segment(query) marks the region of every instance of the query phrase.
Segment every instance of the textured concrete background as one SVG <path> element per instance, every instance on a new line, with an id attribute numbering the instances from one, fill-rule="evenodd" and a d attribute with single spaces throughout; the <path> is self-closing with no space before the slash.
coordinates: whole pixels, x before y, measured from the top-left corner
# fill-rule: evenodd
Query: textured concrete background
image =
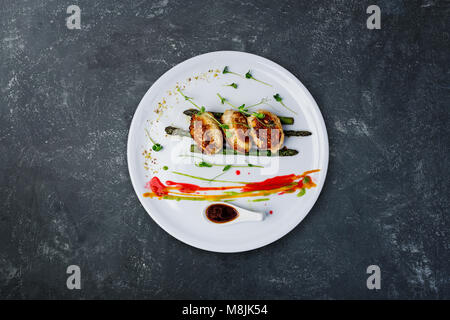
<path id="1" fill-rule="evenodd" d="M 35 1 L 0 1 L 0 298 L 252 298 L 257 299 L 340 298 L 450 298 L 449 209 L 449 103 L 450 91 L 449 54 L 450 6 L 448 1 L 369 1 L 236 1 L 232 0 L 212 1 L 163 0 L 159 1 Z M 328 128 L 330 143 L 330 162 L 327 183 L 316 205 L 301 225 L 282 239 L 264 248 L 241 254 L 214 254 L 187 246 L 167 234 L 153 222 L 141 206 L 131 186 L 126 163 L 126 140 L 132 116 L 141 98 L 154 81 L 171 67 L 193 56 L 215 50 L 239 50 L 261 55 L 281 64 L 301 79 L 319 104 Z M 366 289 L 366 267 L 372 264 L 380 265 L 382 273 L 382 289 L 376 292 Z M 71 264 L 80 265 L 82 272 L 82 290 L 66 290 L 66 267 Z M 72 3 L 81 7 L 82 30 L 68 30 L 65 23 L 66 9 Z M 382 30 L 368 30 L 366 9 L 369 4 L 379 4 L 382 15 Z"/>

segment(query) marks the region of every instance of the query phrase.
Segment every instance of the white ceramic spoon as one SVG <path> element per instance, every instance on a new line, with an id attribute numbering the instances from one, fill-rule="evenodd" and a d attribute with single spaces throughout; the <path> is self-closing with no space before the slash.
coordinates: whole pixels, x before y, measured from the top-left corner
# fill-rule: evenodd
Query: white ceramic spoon
<path id="1" fill-rule="evenodd" d="M 242 222 L 255 221 L 260 221 L 264 220 L 265 214 L 260 212 L 251 211 L 246 209 L 241 208 L 233 204 L 224 202 L 214 202 L 210 203 L 204 208 L 203 213 L 204 218 L 210 223 L 218 225 L 230 225 Z M 226 209 L 228 214 L 221 217 L 225 217 L 225 220 L 220 221 L 214 221 L 214 212 L 217 218 L 217 213 L 221 211 Z M 217 210 L 213 210 L 216 208 Z"/>

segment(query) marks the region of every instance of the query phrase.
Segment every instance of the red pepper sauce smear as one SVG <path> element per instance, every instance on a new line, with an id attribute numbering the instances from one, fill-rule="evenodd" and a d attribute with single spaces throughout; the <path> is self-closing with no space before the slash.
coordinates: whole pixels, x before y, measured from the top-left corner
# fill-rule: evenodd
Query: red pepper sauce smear
<path id="1" fill-rule="evenodd" d="M 193 184 L 176 182 L 168 180 L 166 183 L 171 188 L 178 190 L 181 192 L 188 193 L 193 193 L 199 191 L 213 191 L 226 190 L 230 189 L 239 188 L 239 186 L 223 187 L 203 187 Z"/>
<path id="2" fill-rule="evenodd" d="M 295 181 L 297 177 L 294 173 L 289 175 L 279 176 L 272 178 L 270 178 L 260 182 L 250 183 L 247 184 L 242 188 L 244 192 L 247 191 L 251 191 L 270 190 L 275 189 L 286 186 Z"/>
<path id="3" fill-rule="evenodd" d="M 209 206 L 206 210 L 206 217 L 211 221 L 215 223 L 226 223 L 231 221 L 235 219 L 239 216 L 237 210 L 230 206 L 223 204 L 214 204 Z"/>
<path id="4" fill-rule="evenodd" d="M 158 177 L 154 177 L 149 181 L 151 182 L 147 183 L 146 188 L 148 188 L 154 193 L 158 196 L 160 197 L 168 194 L 168 191 L 165 185 L 160 181 Z"/>
<path id="5" fill-rule="evenodd" d="M 294 192 L 299 189 L 309 189 L 316 186 L 309 174 L 321 171 L 318 169 L 307 171 L 300 175 L 290 174 L 271 178 L 258 182 L 235 182 L 242 185 L 233 186 L 213 187 L 203 187 L 193 184 L 170 181 L 166 181 L 166 186 L 155 176 L 144 186 L 152 191 L 143 194 L 144 197 L 151 197 L 156 196 L 160 198 L 180 200 L 216 200 L 254 196 L 259 192 L 277 193 L 280 195 Z M 206 194 L 202 197 L 193 195 L 194 194 L 199 194 L 199 191 L 216 191 L 229 190 L 232 189 L 240 189 L 241 193 L 236 193 L 232 195 L 227 194 L 211 195 Z M 192 195 L 191 197 L 179 197 L 179 195 Z M 180 193 L 171 192 L 177 189 Z"/>

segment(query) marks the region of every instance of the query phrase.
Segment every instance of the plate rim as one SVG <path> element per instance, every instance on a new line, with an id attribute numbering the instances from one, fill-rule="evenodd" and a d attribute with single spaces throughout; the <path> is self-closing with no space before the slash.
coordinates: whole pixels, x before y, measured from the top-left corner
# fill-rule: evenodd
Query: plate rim
<path id="1" fill-rule="evenodd" d="M 130 178 L 134 191 L 144 209 L 157 225 L 174 238 L 188 245 L 205 251 L 221 253 L 233 253 L 244 252 L 258 249 L 268 245 L 277 241 L 288 234 L 302 222 L 310 212 L 319 198 L 326 180 L 329 161 L 329 142 L 327 130 L 323 116 L 317 103 L 309 91 L 298 78 L 284 67 L 273 61 L 258 55 L 246 52 L 227 50 L 219 50 L 205 53 L 186 59 L 172 67 L 155 80 L 140 101 L 135 111 L 129 128 L 127 142 L 127 165 Z M 176 234 L 167 226 L 163 224 L 153 215 L 151 211 L 146 205 L 143 198 L 138 191 L 134 170 L 135 166 L 130 160 L 132 159 L 131 152 L 131 145 L 133 137 L 133 132 L 137 130 L 137 115 L 140 109 L 143 108 L 143 103 L 157 83 L 169 77 L 185 64 L 211 56 L 213 59 L 215 55 L 244 55 L 252 58 L 264 64 L 268 64 L 276 68 L 297 85 L 302 88 L 307 97 L 311 102 L 314 109 L 317 114 L 320 126 L 323 133 L 323 140 L 324 144 L 323 149 L 323 168 L 320 168 L 323 175 L 323 182 L 317 187 L 317 197 L 311 202 L 304 215 L 299 217 L 298 221 L 279 233 L 274 237 L 267 238 L 261 241 L 256 245 L 248 246 L 244 245 L 236 249 L 218 248 L 220 246 L 199 244 L 198 242 L 190 243 L 186 236 Z"/>

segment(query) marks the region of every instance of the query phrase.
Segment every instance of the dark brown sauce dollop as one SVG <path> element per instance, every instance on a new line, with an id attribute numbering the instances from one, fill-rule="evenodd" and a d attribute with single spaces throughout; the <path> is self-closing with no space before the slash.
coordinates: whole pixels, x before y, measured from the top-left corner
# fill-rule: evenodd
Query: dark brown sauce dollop
<path id="1" fill-rule="evenodd" d="M 237 218 L 239 214 L 238 213 L 233 207 L 223 204 L 214 204 L 209 206 L 206 210 L 206 215 L 209 220 L 215 223 L 225 223 L 233 220 Z"/>

